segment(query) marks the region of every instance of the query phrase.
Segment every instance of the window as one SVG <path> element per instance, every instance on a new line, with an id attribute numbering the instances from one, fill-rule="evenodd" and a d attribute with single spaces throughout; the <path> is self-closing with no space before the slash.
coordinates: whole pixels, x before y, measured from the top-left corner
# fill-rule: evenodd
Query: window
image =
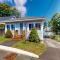
<path id="1" fill-rule="evenodd" d="M 10 25 L 7 25 L 7 29 L 11 30 L 10 29 Z"/>
<path id="2" fill-rule="evenodd" d="M 40 23 L 36 23 L 35 25 L 36 29 L 40 30 L 41 26 Z"/>
<path id="3" fill-rule="evenodd" d="M 23 30 L 23 23 L 20 23 L 20 30 Z"/>
<path id="4" fill-rule="evenodd" d="M 33 24 L 29 24 L 29 30 L 30 30 L 35 26 Z"/>
<path id="5" fill-rule="evenodd" d="M 11 29 L 14 30 L 15 30 L 15 26 L 13 25 L 11 25 Z"/>

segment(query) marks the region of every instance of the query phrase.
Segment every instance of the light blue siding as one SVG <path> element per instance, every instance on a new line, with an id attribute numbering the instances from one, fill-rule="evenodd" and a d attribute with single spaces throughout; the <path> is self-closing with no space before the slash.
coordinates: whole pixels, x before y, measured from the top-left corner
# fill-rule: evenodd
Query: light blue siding
<path id="1" fill-rule="evenodd" d="M 35 25 L 37 22 L 33 22 L 23 23 L 23 26 L 20 26 L 20 23 L 16 23 L 18 22 L 14 23 L 7 23 L 10 25 L 10 29 L 12 32 L 11 25 L 14 24 L 15 25 L 15 29 L 13 29 L 18 31 L 18 35 L 22 34 L 21 33 L 21 29 L 27 31 L 26 32 L 26 38 L 28 38 L 31 31 L 30 29 L 29 31 L 29 24 L 33 24 L 34 28 L 35 26 Z M 38 34 L 41 40 L 42 39 L 43 41 L 43 22 L 38 22 L 39 23 L 41 24 L 41 27 L 38 31 L 37 29 L 38 33 Z M 7 24 L 5 24 L 5 33 L 7 30 Z M 22 29 L 22 28 L 23 28 L 24 29 Z"/>

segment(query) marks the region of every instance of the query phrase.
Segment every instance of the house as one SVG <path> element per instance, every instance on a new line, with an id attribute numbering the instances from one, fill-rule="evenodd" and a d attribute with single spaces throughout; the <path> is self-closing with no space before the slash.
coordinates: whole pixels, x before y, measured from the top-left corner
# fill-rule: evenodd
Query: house
<path id="1" fill-rule="evenodd" d="M 11 31 L 14 36 L 14 31 L 16 31 L 19 36 L 21 33 L 21 31 L 25 30 L 26 32 L 26 38 L 28 38 L 31 30 L 34 26 L 36 28 L 39 36 L 42 41 L 43 39 L 43 28 L 45 20 L 45 18 L 41 17 L 37 18 L 39 17 L 29 17 L 25 18 L 27 17 L 23 18 L 7 18 L 3 17 L 5 18 L 0 19 L 0 23 L 5 23 L 5 33 L 8 29 L 11 30 Z"/>
<path id="2" fill-rule="evenodd" d="M 49 38 L 49 37 L 54 35 L 55 34 L 51 31 L 51 27 L 47 27 L 49 26 L 45 27 L 44 32 L 44 38 Z"/>

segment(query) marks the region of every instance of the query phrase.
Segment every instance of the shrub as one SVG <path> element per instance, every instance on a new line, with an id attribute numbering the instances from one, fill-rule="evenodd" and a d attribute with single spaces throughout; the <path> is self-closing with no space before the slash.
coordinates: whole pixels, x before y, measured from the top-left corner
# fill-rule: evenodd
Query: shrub
<path id="1" fill-rule="evenodd" d="M 5 25 L 4 24 L 0 24 L 0 29 L 4 29 Z"/>
<path id="2" fill-rule="evenodd" d="M 51 35 L 50 37 L 51 39 L 55 39 L 55 35 Z"/>
<path id="3" fill-rule="evenodd" d="M 22 31 L 22 40 L 26 40 L 26 36 L 25 31 Z"/>
<path id="4" fill-rule="evenodd" d="M 36 29 L 34 27 L 31 31 L 29 38 L 29 41 L 32 42 L 40 42 L 40 38 L 39 37 Z"/>
<path id="5" fill-rule="evenodd" d="M 6 38 L 12 38 L 13 35 L 12 34 L 10 30 L 7 30 L 6 34 L 5 35 Z"/>

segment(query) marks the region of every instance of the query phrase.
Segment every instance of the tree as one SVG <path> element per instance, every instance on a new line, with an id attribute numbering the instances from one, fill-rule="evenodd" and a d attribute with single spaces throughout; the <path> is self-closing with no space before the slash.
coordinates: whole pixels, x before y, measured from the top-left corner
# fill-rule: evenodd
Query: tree
<path id="1" fill-rule="evenodd" d="M 13 8 L 10 6 L 4 3 L 2 4 L 0 4 L 0 17 L 4 17 L 13 16 L 19 17 L 19 12 L 14 8 Z"/>
<path id="2" fill-rule="evenodd" d="M 0 4 L 0 17 L 10 16 L 11 9 L 10 6 L 4 3 L 2 4 Z"/>
<path id="3" fill-rule="evenodd" d="M 17 9 L 13 7 L 11 13 L 11 15 L 17 17 L 18 19 L 21 15 L 20 14 L 20 11 L 19 13 Z"/>
<path id="4" fill-rule="evenodd" d="M 51 26 L 51 30 L 55 33 L 57 34 L 60 30 L 60 13 L 56 13 L 52 18 L 50 22 L 49 20 L 49 25 Z"/>
<path id="5" fill-rule="evenodd" d="M 38 35 L 37 31 L 34 27 L 31 31 L 29 38 L 29 41 L 32 42 L 39 42 L 40 40 L 39 36 Z"/>

